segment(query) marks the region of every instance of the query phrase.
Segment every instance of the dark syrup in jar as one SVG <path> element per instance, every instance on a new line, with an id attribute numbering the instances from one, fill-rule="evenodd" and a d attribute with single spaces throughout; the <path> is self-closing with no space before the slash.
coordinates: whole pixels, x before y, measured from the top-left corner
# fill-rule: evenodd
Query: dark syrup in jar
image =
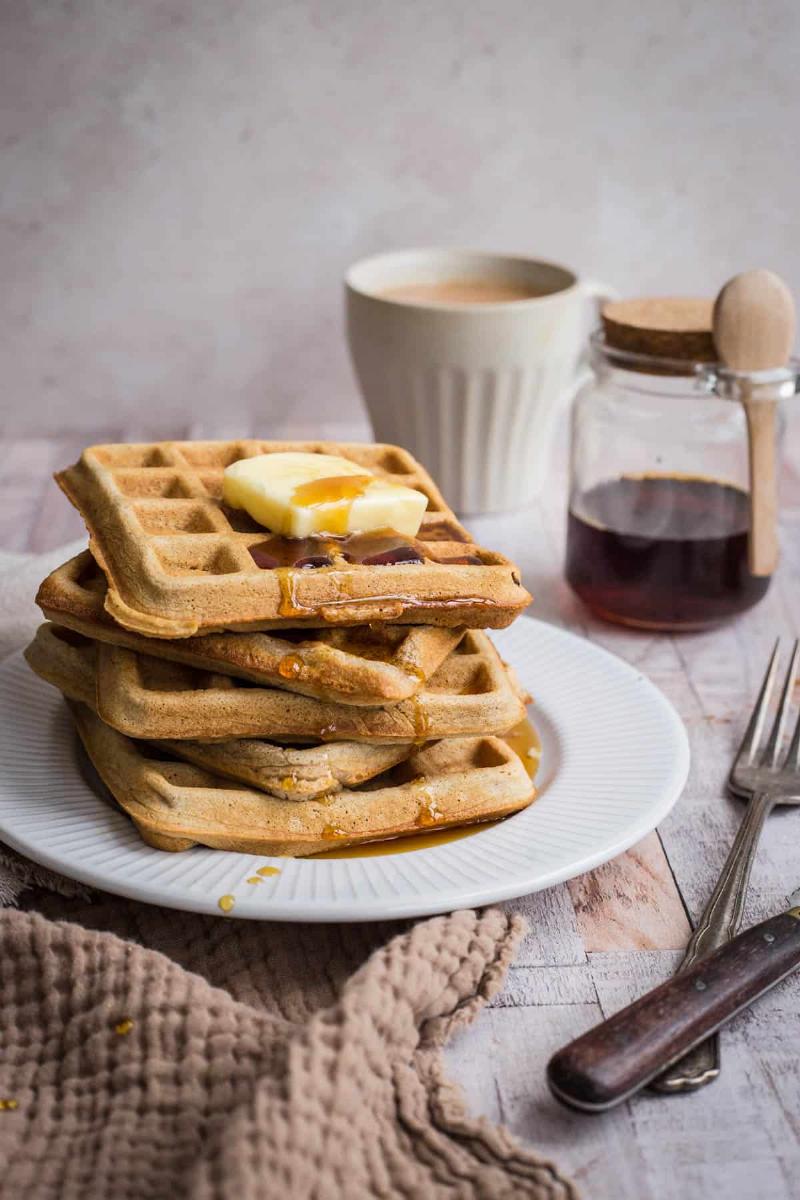
<path id="1" fill-rule="evenodd" d="M 749 499 L 746 492 L 731 485 L 700 478 L 673 476 L 628 476 L 592 488 L 572 501 L 568 517 L 566 577 L 572 588 L 594 613 L 609 620 L 647 628 L 696 629 L 712 626 L 750 608 L 764 596 L 769 586 L 769 577 L 753 577 L 748 568 Z"/>

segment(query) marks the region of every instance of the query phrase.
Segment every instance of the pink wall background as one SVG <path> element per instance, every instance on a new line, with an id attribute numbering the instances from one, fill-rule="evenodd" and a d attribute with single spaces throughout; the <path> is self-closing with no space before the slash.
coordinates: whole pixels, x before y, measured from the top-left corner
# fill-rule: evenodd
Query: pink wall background
<path id="1" fill-rule="evenodd" d="M 87 431 L 191 421 L 202 431 L 235 432 L 240 423 L 286 421 L 311 429 L 320 418 L 363 428 L 363 414 L 341 335 L 340 277 L 350 260 L 372 251 L 411 244 L 469 244 L 554 257 L 627 290 L 712 291 L 733 271 L 761 263 L 779 270 L 800 290 L 800 250 L 797 237 L 800 8 L 794 0 L 690 2 L 494 0 L 329 1 L 155 0 L 10 0 L 0 7 L 0 208 L 2 432 Z"/>

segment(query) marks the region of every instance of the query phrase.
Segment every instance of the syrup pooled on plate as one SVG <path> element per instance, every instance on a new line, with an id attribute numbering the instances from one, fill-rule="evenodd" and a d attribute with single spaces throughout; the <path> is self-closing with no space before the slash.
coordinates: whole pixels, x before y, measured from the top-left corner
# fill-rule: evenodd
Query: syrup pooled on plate
<path id="1" fill-rule="evenodd" d="M 629 476 L 595 486 L 571 503 L 568 519 L 566 578 L 576 593 L 597 616 L 625 624 L 656 629 L 703 629 L 748 609 L 766 594 L 770 578 L 752 576 L 748 567 L 749 500 L 746 492 L 729 484 L 693 477 L 645 475 Z"/>

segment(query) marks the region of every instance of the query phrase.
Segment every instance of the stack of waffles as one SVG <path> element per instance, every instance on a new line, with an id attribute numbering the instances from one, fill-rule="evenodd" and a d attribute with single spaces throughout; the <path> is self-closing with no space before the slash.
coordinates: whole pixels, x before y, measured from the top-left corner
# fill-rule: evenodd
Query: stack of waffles
<path id="1" fill-rule="evenodd" d="M 64 693 L 87 755 L 115 801 L 130 815 L 146 842 L 163 850 L 184 850 L 196 844 L 268 855 L 309 855 L 341 847 L 500 818 L 525 806 L 534 798 L 529 772 L 503 737 L 524 719 L 524 695 L 483 629 L 507 626 L 530 601 L 514 563 L 473 543 L 421 466 L 403 450 L 389 446 L 243 441 L 94 446 L 56 479 L 90 529 L 90 549 L 55 570 L 40 586 L 37 600 L 46 618 L 25 654 L 33 670 Z M 223 471 L 241 458 L 286 451 L 337 454 L 378 476 L 423 491 L 429 504 L 416 538 L 389 533 L 301 539 L 279 538 L 222 500 Z"/>

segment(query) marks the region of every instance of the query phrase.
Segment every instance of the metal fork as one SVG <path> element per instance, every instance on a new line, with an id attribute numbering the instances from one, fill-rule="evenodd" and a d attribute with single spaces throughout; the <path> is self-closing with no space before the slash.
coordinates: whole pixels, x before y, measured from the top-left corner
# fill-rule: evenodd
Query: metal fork
<path id="1" fill-rule="evenodd" d="M 795 642 L 776 715 L 765 748 L 758 753 L 778 667 L 779 641 L 776 641 L 758 698 L 728 779 L 729 791 L 747 800 L 744 816 L 716 886 L 690 940 L 679 971 L 685 970 L 735 936 L 739 929 L 752 866 L 759 838 L 767 817 L 776 805 L 800 803 L 800 714 L 786 754 L 781 759 L 781 749 L 800 656 L 800 642 Z M 718 1038 L 716 1034 L 700 1044 L 650 1084 L 655 1091 L 670 1093 L 696 1090 L 715 1079 L 720 1071 Z"/>

